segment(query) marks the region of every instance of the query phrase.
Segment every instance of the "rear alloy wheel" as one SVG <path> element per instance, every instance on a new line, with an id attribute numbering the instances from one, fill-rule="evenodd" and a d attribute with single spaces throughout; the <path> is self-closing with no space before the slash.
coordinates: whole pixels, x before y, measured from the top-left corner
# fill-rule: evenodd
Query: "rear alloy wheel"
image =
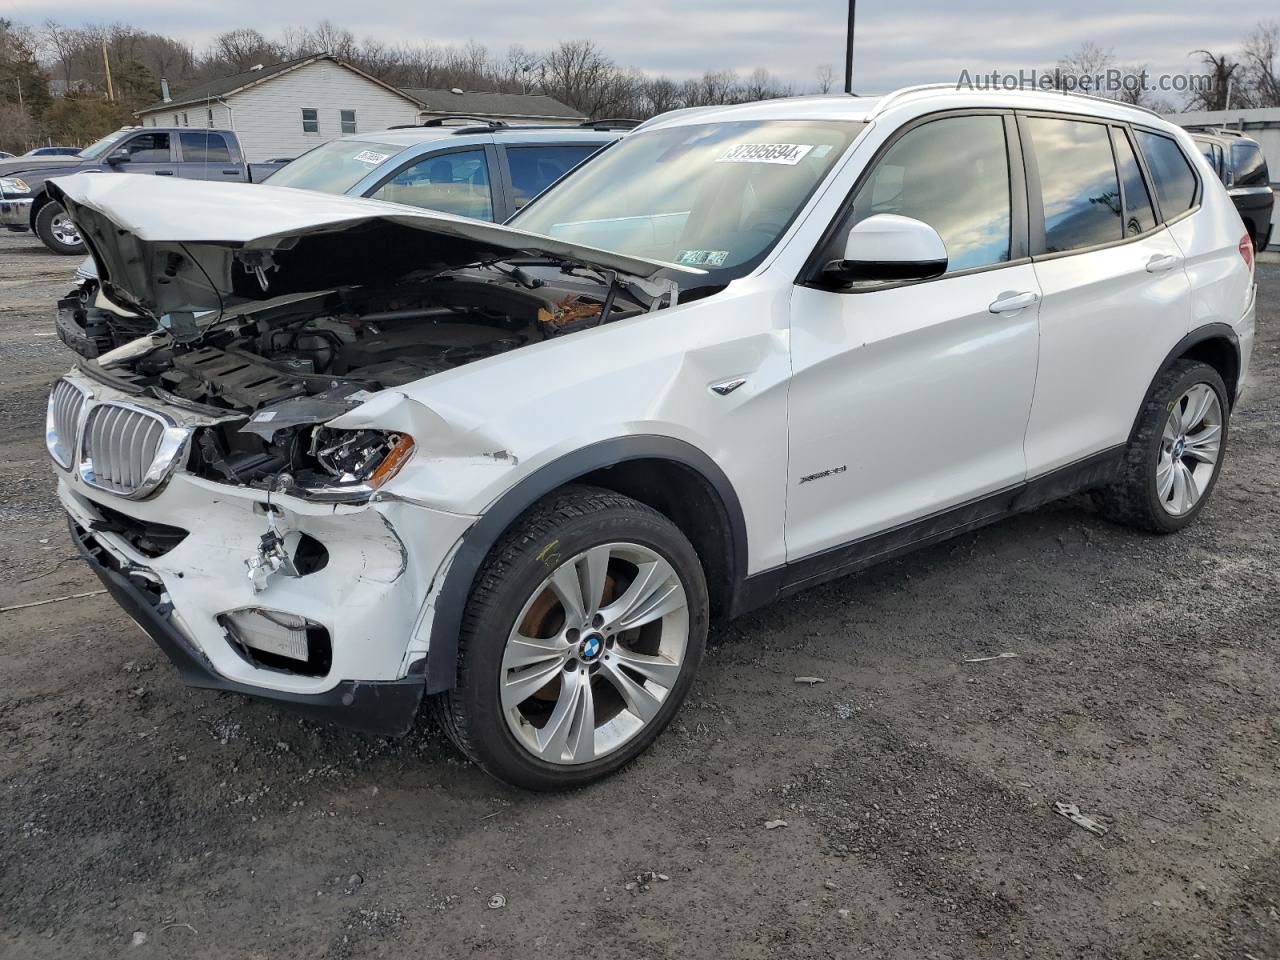
<path id="1" fill-rule="evenodd" d="M 55 253 L 66 255 L 77 255 L 85 253 L 85 245 L 78 228 L 62 206 L 51 202 L 42 207 L 36 214 L 34 225 L 36 234 L 46 246 Z"/>
<path id="2" fill-rule="evenodd" d="M 1105 514 L 1113 520 L 1157 533 L 1172 533 L 1188 525 L 1204 506 L 1218 478 L 1226 449 L 1229 411 L 1224 383 L 1215 369 L 1198 361 L 1177 361 L 1157 379 L 1139 417 L 1137 428 L 1127 448 L 1120 481 L 1099 493 L 1099 501 Z"/>
<path id="3" fill-rule="evenodd" d="M 702 569 L 692 546 L 667 518 L 632 499 L 607 491 L 583 487 L 566 489 L 535 506 L 498 545 L 480 573 L 464 621 L 459 650 L 459 687 L 435 701 L 446 730 L 465 753 L 498 779 L 532 789 L 562 789 L 584 784 L 614 771 L 643 751 L 668 723 L 688 691 L 706 639 L 708 601 Z"/>

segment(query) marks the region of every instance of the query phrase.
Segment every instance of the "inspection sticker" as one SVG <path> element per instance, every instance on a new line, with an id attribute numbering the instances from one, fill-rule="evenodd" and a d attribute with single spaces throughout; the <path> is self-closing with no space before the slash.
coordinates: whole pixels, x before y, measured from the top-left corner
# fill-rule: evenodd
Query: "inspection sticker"
<path id="1" fill-rule="evenodd" d="M 376 166 L 389 158 L 390 154 L 385 154 L 370 150 L 364 150 L 355 155 L 353 159 L 360 162 Z"/>
<path id="2" fill-rule="evenodd" d="M 680 265 L 717 267 L 723 265 L 730 251 L 704 250 L 686 250 L 681 251 L 675 262 Z"/>
<path id="3" fill-rule="evenodd" d="M 795 165 L 814 148 L 811 144 L 758 143 L 754 144 L 738 144 L 729 148 L 716 162 L 758 163 Z"/>

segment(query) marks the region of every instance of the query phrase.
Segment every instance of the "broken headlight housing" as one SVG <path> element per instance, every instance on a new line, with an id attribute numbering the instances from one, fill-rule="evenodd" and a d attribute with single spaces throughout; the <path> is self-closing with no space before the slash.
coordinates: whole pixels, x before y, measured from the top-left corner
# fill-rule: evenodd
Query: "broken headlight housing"
<path id="1" fill-rule="evenodd" d="M 308 453 L 320 469 L 311 471 L 307 483 L 297 483 L 299 493 L 314 499 L 343 500 L 366 498 L 394 477 L 413 454 L 414 441 L 408 434 L 370 429 L 348 430 L 317 426 L 312 432 Z"/>

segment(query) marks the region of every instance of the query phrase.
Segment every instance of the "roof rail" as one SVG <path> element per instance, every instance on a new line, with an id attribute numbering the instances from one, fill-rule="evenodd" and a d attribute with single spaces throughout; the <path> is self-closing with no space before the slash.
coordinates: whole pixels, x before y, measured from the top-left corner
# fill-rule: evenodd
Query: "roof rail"
<path id="1" fill-rule="evenodd" d="M 1128 107 L 1163 119 L 1160 114 L 1149 108 L 1092 94 L 1043 87 L 1038 85 L 1027 85 L 1014 87 L 1002 87 L 995 92 L 1057 94 L 1066 97 L 1073 97 L 1086 99 L 1118 106 Z M 943 91 L 958 91 L 964 88 L 954 83 L 932 83 L 901 88 L 881 97 L 866 119 L 871 121 L 881 114 L 895 101 L 917 93 L 939 93 Z"/>
<path id="2" fill-rule="evenodd" d="M 604 118 L 604 119 L 584 121 L 577 126 L 584 128 L 603 130 L 623 129 L 628 130 L 638 126 L 644 121 L 630 118 Z"/>
<path id="3" fill-rule="evenodd" d="M 433 117 L 417 125 L 424 127 L 445 127 L 447 121 L 469 121 L 468 126 L 481 125 L 493 129 L 508 127 L 507 122 L 498 119 L 477 117 L 466 115 L 446 115 L 448 116 Z"/>

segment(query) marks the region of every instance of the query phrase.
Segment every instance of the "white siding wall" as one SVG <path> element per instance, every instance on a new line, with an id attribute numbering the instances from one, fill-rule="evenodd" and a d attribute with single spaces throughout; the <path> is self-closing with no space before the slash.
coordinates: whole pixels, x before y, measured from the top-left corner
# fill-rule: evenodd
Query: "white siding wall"
<path id="1" fill-rule="evenodd" d="M 229 128 L 230 124 L 226 108 L 219 103 L 214 102 L 209 104 L 202 103 L 162 109 L 140 115 L 137 122 L 141 125 L 147 127 L 157 126 L 162 127 L 183 126 L 182 119 L 186 114 L 188 127 L 204 129 L 210 127 L 207 111 L 213 111 L 213 127 L 221 129 Z"/>
<path id="2" fill-rule="evenodd" d="M 413 123 L 417 114 L 416 104 L 330 61 L 318 61 L 274 78 L 226 99 L 233 112 L 232 122 L 225 124 L 236 131 L 250 163 L 278 157 L 295 157 L 320 143 L 342 136 L 339 110 L 355 109 L 358 133 L 381 130 L 393 125 Z M 305 107 L 319 110 L 319 134 L 303 134 L 301 109 Z"/>

